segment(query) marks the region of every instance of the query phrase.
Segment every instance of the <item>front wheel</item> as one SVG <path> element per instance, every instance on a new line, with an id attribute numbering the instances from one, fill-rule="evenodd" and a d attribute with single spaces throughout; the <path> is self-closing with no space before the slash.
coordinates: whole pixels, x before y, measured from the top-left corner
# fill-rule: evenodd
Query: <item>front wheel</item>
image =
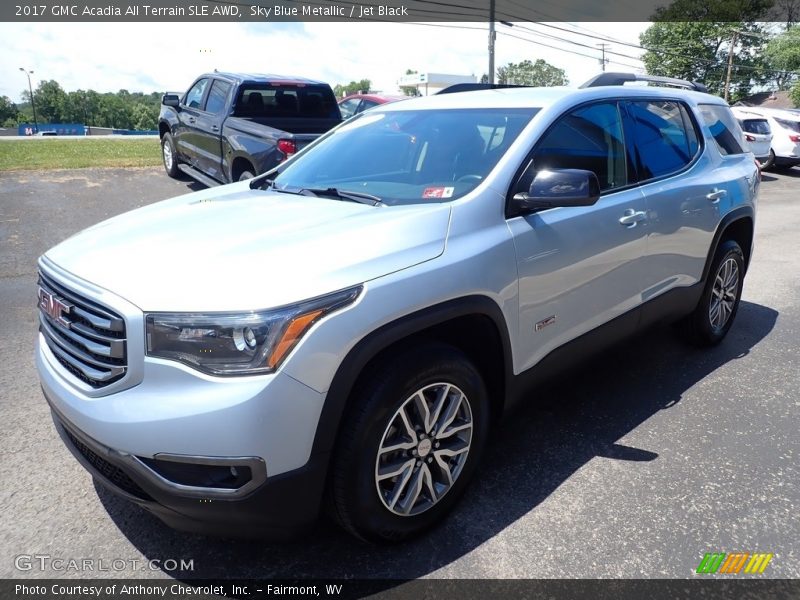
<path id="1" fill-rule="evenodd" d="M 441 344 L 427 344 L 393 356 L 371 371 L 367 379 L 358 386 L 352 409 L 346 413 L 333 463 L 332 496 L 334 517 L 346 530 L 365 540 L 379 542 L 398 542 L 419 534 L 441 521 L 457 502 L 474 472 L 484 447 L 488 431 L 489 410 L 487 393 L 480 373 L 465 355 L 455 348 Z"/>
<path id="2" fill-rule="evenodd" d="M 170 177 L 177 178 L 179 173 L 177 155 L 173 138 L 170 133 L 165 133 L 161 139 L 162 155 L 163 164 L 166 172 Z"/>
<path id="3" fill-rule="evenodd" d="M 690 342 L 700 346 L 712 346 L 720 343 L 730 330 L 739 307 L 744 277 L 744 259 L 741 247 L 734 240 L 727 240 L 720 245 L 714 256 L 706 285 L 698 305 L 693 312 L 684 320 L 684 329 Z"/>

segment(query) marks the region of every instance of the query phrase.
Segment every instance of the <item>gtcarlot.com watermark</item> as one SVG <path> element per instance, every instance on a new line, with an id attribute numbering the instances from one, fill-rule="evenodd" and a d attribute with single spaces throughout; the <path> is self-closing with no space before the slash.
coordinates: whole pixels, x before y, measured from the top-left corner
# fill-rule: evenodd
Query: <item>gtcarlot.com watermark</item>
<path id="1" fill-rule="evenodd" d="M 169 572 L 194 570 L 194 559 L 184 559 L 123 559 L 59 557 L 46 554 L 19 554 L 14 559 L 14 564 L 17 570 L 25 572 L 34 571 L 75 572 L 83 573 L 88 572 L 154 571 L 164 571 Z"/>

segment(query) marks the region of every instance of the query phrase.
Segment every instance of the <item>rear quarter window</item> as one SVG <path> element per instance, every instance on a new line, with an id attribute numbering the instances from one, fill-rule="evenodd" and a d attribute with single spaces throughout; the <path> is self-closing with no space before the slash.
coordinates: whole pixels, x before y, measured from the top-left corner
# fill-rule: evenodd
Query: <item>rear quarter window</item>
<path id="1" fill-rule="evenodd" d="M 741 129 L 730 110 L 727 106 L 712 104 L 701 104 L 699 107 L 702 118 L 705 124 L 709 129 L 722 155 L 732 155 L 745 153 L 742 143 L 742 134 Z"/>

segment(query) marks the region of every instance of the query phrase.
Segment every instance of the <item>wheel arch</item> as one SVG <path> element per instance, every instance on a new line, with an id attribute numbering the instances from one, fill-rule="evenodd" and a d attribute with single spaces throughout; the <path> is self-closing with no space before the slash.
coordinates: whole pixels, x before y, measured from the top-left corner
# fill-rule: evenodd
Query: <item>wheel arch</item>
<path id="1" fill-rule="evenodd" d="M 735 240 L 739 245 L 744 253 L 745 273 L 749 265 L 752 254 L 754 234 L 754 209 L 750 206 L 742 206 L 735 209 L 724 216 L 716 230 L 705 264 L 702 277 L 703 283 L 707 280 L 712 262 L 718 247 L 727 240 Z"/>
<path id="2" fill-rule="evenodd" d="M 259 174 L 252 160 L 248 157 L 244 155 L 235 155 L 232 159 L 230 165 L 230 181 L 234 182 L 238 181 L 240 175 L 245 171 L 251 171 L 255 177 Z"/>
<path id="3" fill-rule="evenodd" d="M 312 454 L 329 453 L 334 447 L 343 418 L 350 406 L 350 398 L 363 373 L 368 372 L 369 367 L 393 353 L 427 341 L 443 342 L 454 346 L 466 354 L 481 372 L 487 387 L 493 418 L 500 417 L 505 407 L 505 398 L 511 376 L 511 344 L 502 311 L 498 305 L 488 297 L 475 295 L 444 302 L 400 318 L 375 330 L 357 343 L 348 353 L 337 370 L 327 394 L 313 443 Z"/>

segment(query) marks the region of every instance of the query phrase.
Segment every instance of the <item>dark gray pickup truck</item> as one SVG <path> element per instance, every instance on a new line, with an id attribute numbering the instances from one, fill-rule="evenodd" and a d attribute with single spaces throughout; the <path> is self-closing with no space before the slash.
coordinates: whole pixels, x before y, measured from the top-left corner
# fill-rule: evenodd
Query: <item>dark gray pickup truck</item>
<path id="1" fill-rule="evenodd" d="M 183 96 L 171 93 L 163 95 L 159 126 L 164 167 L 172 178 L 182 172 L 209 186 L 247 179 L 268 171 L 300 150 L 322 134 L 341 122 L 342 118 L 334 94 L 328 84 L 310 79 L 272 75 L 257 75 L 214 72 L 200 76 Z"/>

